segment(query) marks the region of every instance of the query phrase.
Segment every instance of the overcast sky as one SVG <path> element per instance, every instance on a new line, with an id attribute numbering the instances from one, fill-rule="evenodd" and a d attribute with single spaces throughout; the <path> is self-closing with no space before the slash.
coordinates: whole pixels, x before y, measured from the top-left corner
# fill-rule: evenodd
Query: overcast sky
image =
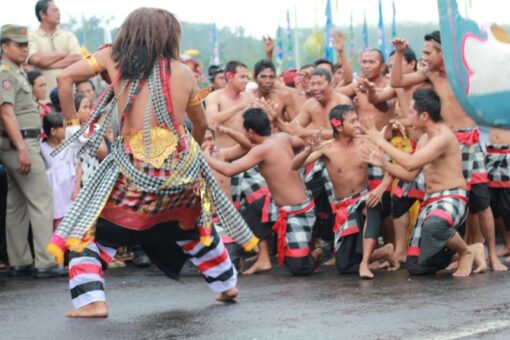
<path id="1" fill-rule="evenodd" d="M 66 22 L 70 16 L 77 18 L 83 16 L 115 17 L 114 21 L 110 24 L 111 28 L 119 26 L 127 15 L 133 10 L 142 6 L 150 6 L 164 8 L 174 13 L 183 21 L 202 23 L 216 22 L 219 27 L 227 26 L 232 27 L 243 26 L 247 34 L 259 37 L 264 34 L 274 35 L 278 23 L 286 26 L 286 9 L 290 10 L 291 22 L 293 26 L 296 12 L 299 27 L 323 26 L 325 18 L 324 13 L 326 0 L 161 0 L 56 0 L 62 14 L 62 22 Z M 352 9 L 354 24 L 362 22 L 365 9 L 368 25 L 376 25 L 378 21 L 378 0 L 331 0 L 333 11 L 333 20 L 335 25 L 348 25 Z M 481 23 L 489 23 L 510 24 L 510 0 L 457 0 L 462 14 L 466 14 L 466 5 L 471 3 L 469 16 Z M 397 21 L 438 22 L 437 0 L 395 0 L 397 11 Z M 38 25 L 34 12 L 35 0 L 1 0 L 9 5 L 0 10 L 0 21 L 2 25 L 7 23 L 25 25 L 33 29 Z M 382 0 L 385 25 L 390 25 L 392 18 L 392 0 Z"/>

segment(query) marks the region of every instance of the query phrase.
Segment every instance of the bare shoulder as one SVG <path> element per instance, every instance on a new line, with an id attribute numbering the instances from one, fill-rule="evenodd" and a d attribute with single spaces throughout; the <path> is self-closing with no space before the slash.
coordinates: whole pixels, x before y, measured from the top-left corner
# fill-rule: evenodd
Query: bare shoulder
<path id="1" fill-rule="evenodd" d="M 242 98 L 255 98 L 255 94 L 254 91 L 246 90 L 242 92 L 241 91 L 240 96 Z"/>
<path id="2" fill-rule="evenodd" d="M 342 93 L 336 91 L 334 92 L 335 98 L 335 100 L 337 104 L 352 104 L 352 100 L 346 95 Z"/>

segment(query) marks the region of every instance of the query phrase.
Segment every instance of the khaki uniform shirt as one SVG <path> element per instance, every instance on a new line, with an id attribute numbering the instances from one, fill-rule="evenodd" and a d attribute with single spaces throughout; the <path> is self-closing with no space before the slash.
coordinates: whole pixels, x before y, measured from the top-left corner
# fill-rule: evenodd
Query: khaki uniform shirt
<path id="1" fill-rule="evenodd" d="M 47 52 L 69 51 L 70 54 L 80 54 L 80 46 L 76 37 L 72 32 L 58 29 L 51 35 L 39 28 L 35 31 L 29 33 L 29 54 L 28 61 L 34 53 L 40 52 L 49 53 Z M 45 78 L 47 85 L 47 98 L 49 98 L 49 94 L 57 85 L 57 76 L 62 72 L 63 68 L 58 68 L 56 69 L 40 70 Z"/>
<path id="2" fill-rule="evenodd" d="M 28 81 L 26 74 L 21 70 L 19 66 L 7 59 L 2 58 L 0 68 L 0 106 L 6 103 L 12 104 L 18 123 L 20 129 L 40 129 L 42 124 L 37 104 L 33 96 L 32 89 Z M 2 120 L 0 118 L 0 130 L 5 130 Z"/>

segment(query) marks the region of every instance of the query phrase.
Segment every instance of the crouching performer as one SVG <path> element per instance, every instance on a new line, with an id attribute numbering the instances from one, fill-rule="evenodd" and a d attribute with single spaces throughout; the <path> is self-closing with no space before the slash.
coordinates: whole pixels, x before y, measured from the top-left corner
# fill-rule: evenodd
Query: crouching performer
<path id="1" fill-rule="evenodd" d="M 409 117 L 414 127 L 423 131 L 414 154 L 408 154 L 395 148 L 383 138 L 383 134 L 375 129 L 373 122 L 369 122 L 365 137 L 389 155 L 398 164 L 393 164 L 384 160 L 382 152 L 376 149 L 366 150 L 366 160 L 384 169 L 393 175 L 411 183 L 423 168 L 426 186 L 426 194 L 408 247 L 406 265 L 410 274 L 433 274 L 447 267 L 455 254 L 459 257 L 458 269 L 452 274 L 457 278 L 471 275 L 474 260 L 480 269 L 485 266 L 482 244 L 467 245 L 459 233 L 464 227 L 467 209 L 467 186 L 463 176 L 461 156 L 455 136 L 447 126 L 442 123 L 440 112 L 440 99 L 434 91 L 429 89 L 421 89 L 414 92 Z"/>
<path id="2" fill-rule="evenodd" d="M 168 277 L 177 278 L 187 256 L 199 270 L 220 301 L 232 300 L 238 295 L 236 271 L 220 238 L 212 225 L 212 211 L 216 211 L 228 233 L 247 250 L 255 247 L 257 240 L 217 184 L 199 149 L 207 126 L 204 113 L 192 73 L 177 61 L 180 26 L 173 14 L 161 9 L 141 8 L 131 13 L 123 24 L 113 46 L 106 48 L 67 68 L 59 78 L 59 94 L 67 126 L 72 125 L 76 118 L 73 102 L 73 84 L 101 73 L 113 81 L 92 107 L 90 120 L 82 129 L 66 141 L 57 152 L 70 144 L 82 134 L 90 131 L 102 112 L 107 111 L 105 121 L 80 151 L 94 153 L 113 119 L 118 119 L 119 130 L 108 155 L 81 191 L 70 211 L 54 234 L 48 249 L 62 262 L 65 249 L 70 249 L 69 282 L 74 309 L 65 315 L 72 317 L 106 317 L 108 313 L 105 298 L 103 273 L 119 245 L 140 244 L 151 259 Z M 185 129 L 183 123 L 186 113 L 193 123 L 191 135 Z M 118 108 L 118 117 L 113 117 L 114 108 Z"/>

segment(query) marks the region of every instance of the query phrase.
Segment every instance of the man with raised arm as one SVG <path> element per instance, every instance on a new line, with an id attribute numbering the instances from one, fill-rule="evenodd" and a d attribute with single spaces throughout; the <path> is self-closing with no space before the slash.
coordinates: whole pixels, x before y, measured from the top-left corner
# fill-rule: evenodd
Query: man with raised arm
<path id="1" fill-rule="evenodd" d="M 416 72 L 405 74 L 402 69 L 403 54 L 408 45 L 407 41 L 401 38 L 395 38 L 393 42 L 395 49 L 395 59 L 391 74 L 391 86 L 395 88 L 403 88 L 429 81 L 438 95 L 441 99 L 441 115 L 445 125 L 452 129 L 456 136 L 461 148 L 463 173 L 469 192 L 469 209 L 468 228 L 475 228 L 479 225 L 488 247 L 489 253 L 489 258 L 493 271 L 506 271 L 507 267 L 500 262 L 497 255 L 495 243 L 495 228 L 493 215 L 490 206 L 490 195 L 488 187 L 488 180 L 484 162 L 484 155 L 479 142 L 479 131 L 475 123 L 466 113 L 457 101 L 447 78 L 442 52 L 440 32 L 434 31 L 424 37 L 425 41 L 422 50 L 424 63 L 426 67 Z"/>
<path id="2" fill-rule="evenodd" d="M 468 247 L 459 232 L 465 221 L 467 209 L 467 187 L 462 173 L 461 156 L 457 140 L 449 127 L 443 123 L 440 112 L 441 103 L 437 94 L 432 89 L 421 89 L 414 92 L 409 118 L 415 128 L 422 130 L 424 134 L 419 138 L 416 153 L 409 154 L 397 149 L 384 138 L 384 129 L 379 131 L 371 119 L 365 129 L 365 138 L 390 156 L 396 163 L 386 161 L 382 153 L 376 149 L 367 149 L 365 155 L 367 161 L 381 167 L 396 177 L 412 181 L 423 168 L 426 186 L 426 195 L 410 241 L 407 256 L 406 267 L 411 274 L 433 274 L 447 267 L 455 254 L 459 255 L 459 266 L 452 276 L 459 277 L 470 276 L 476 255 L 479 269 L 483 269 L 483 250 L 479 244 Z"/>

